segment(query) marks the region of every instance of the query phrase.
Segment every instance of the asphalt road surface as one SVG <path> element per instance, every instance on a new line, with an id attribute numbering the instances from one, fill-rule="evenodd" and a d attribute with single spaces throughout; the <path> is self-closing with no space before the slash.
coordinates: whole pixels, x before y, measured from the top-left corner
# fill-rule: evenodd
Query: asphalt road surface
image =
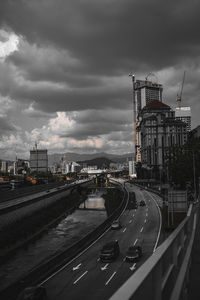
<path id="1" fill-rule="evenodd" d="M 152 253 L 157 245 L 160 229 L 160 215 L 157 203 L 159 197 L 147 191 L 126 183 L 128 191 L 135 191 L 136 197 L 138 203 L 142 200 L 146 201 L 146 206 L 140 206 L 135 210 L 126 210 L 120 218 L 122 228 L 115 230 L 110 229 L 97 241 L 76 258 L 54 274 L 41 283 L 46 289 L 49 300 L 80 299 L 109 299 L 112 295 L 135 271 Z M 112 240 L 118 240 L 120 248 L 120 254 L 116 260 L 110 263 L 102 263 L 99 259 L 100 250 L 105 243 Z M 141 245 L 143 250 L 143 256 L 139 262 L 133 263 L 125 261 L 126 251 L 130 245 Z"/>

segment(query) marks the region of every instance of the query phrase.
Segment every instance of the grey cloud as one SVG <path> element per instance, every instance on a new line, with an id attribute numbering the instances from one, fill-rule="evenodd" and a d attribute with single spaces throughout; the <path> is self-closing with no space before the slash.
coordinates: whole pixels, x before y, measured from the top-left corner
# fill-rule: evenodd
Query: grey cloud
<path id="1" fill-rule="evenodd" d="M 16 132 L 17 130 L 17 128 L 12 124 L 10 120 L 9 120 L 5 117 L 0 117 L 0 136 L 6 135 L 12 133 Z"/>

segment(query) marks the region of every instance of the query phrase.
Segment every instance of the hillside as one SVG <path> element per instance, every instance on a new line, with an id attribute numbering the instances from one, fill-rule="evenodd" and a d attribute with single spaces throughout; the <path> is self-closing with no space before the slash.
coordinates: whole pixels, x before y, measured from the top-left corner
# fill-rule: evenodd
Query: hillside
<path id="1" fill-rule="evenodd" d="M 105 157 L 97 157 L 99 158 L 95 158 L 91 160 L 82 161 L 78 161 L 79 164 L 83 166 L 83 164 L 87 164 L 87 166 L 97 166 L 98 169 L 109 168 L 110 163 L 114 162 L 113 161 Z"/>
<path id="2" fill-rule="evenodd" d="M 62 160 L 60 159 L 65 156 L 67 161 L 71 161 L 80 162 L 86 161 L 98 158 L 107 158 L 111 160 L 114 162 L 122 163 L 126 161 L 128 157 L 133 157 L 134 155 L 133 153 L 129 153 L 120 155 L 111 154 L 102 152 L 101 153 L 89 154 L 82 154 L 67 152 L 68 153 L 58 154 L 52 154 L 48 155 L 48 159 L 49 161 L 48 163 L 50 167 L 56 163 L 58 163 Z"/>

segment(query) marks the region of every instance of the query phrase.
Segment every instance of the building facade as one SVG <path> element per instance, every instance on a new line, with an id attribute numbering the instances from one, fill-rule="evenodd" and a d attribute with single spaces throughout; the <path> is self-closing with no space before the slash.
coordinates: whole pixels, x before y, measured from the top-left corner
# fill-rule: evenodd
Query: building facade
<path id="1" fill-rule="evenodd" d="M 137 127 L 137 132 L 140 138 L 141 160 L 142 166 L 150 170 L 156 167 L 161 171 L 165 166 L 165 162 L 167 155 L 172 147 L 176 146 L 181 147 L 187 140 L 187 124 L 175 118 L 175 112 L 167 105 L 157 100 L 153 100 L 146 105 L 141 111 L 139 116 L 141 121 Z"/>
<path id="2" fill-rule="evenodd" d="M 186 126 L 188 132 L 192 131 L 191 130 L 191 109 L 190 107 L 186 107 L 182 106 L 180 107 L 176 107 L 175 110 L 175 118 L 178 120 L 180 120 L 186 123 L 187 124 L 187 128 Z"/>
<path id="3" fill-rule="evenodd" d="M 30 168 L 32 173 L 33 171 L 40 172 L 47 172 L 48 170 L 48 155 L 47 150 L 45 150 L 37 149 L 37 148 L 30 151 Z"/>

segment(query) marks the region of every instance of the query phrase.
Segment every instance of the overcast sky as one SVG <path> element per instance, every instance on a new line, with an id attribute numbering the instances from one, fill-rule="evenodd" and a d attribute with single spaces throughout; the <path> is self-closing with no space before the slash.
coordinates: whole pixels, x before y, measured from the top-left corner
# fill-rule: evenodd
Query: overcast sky
<path id="1" fill-rule="evenodd" d="M 62 153 L 67 152 L 90 153 L 105 151 L 109 153 L 122 153 L 133 152 L 132 83 L 128 73 L 133 72 L 137 79 L 144 79 L 150 71 L 157 76 L 159 83 L 163 84 L 163 101 L 171 106 L 176 106 L 176 96 L 180 88 L 184 70 L 186 75 L 183 93 L 183 105 L 192 107 L 192 128 L 196 127 L 199 123 L 200 103 L 199 99 L 200 77 L 200 0 L 176 0 L 170 1 L 152 0 L 18 0 L 0 0 L 0 158 L 7 158 L 14 159 L 16 154 L 22 158 L 29 158 L 29 151 L 37 141 L 39 148 L 47 148 L 49 153 Z"/>

